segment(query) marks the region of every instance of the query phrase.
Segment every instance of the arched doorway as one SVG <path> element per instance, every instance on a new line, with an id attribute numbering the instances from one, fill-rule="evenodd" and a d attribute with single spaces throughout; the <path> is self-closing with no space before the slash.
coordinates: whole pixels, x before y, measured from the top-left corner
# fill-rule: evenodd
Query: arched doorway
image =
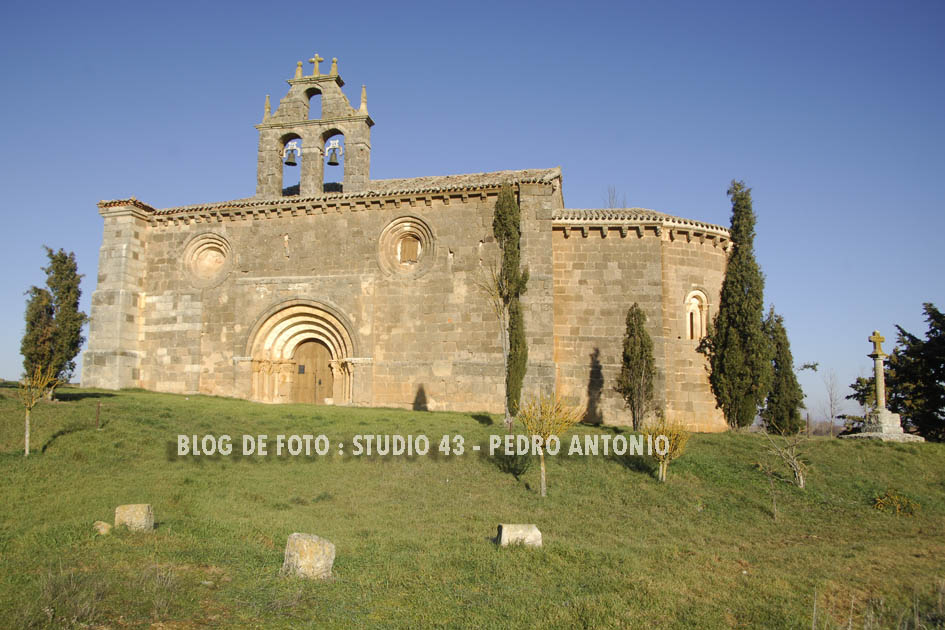
<path id="1" fill-rule="evenodd" d="M 275 403 L 304 402 L 328 404 L 346 404 L 351 402 L 353 369 L 349 360 L 354 354 L 354 346 L 347 324 L 329 307 L 306 300 L 295 300 L 278 305 L 263 314 L 250 336 L 247 351 L 252 360 L 252 400 Z"/>
<path id="2" fill-rule="evenodd" d="M 296 364 L 296 377 L 293 392 L 293 402 L 323 404 L 327 401 L 333 401 L 333 373 L 330 365 L 331 357 L 329 349 L 323 342 L 313 339 L 301 343 L 296 347 L 293 358 Z"/>

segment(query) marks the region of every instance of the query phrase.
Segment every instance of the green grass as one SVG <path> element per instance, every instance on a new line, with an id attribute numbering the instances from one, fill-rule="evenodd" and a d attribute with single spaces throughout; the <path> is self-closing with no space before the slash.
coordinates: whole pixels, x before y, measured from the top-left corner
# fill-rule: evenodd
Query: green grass
<path id="1" fill-rule="evenodd" d="M 817 628 L 846 628 L 852 611 L 852 627 L 944 627 L 945 576 L 945 444 L 903 445 L 821 439 L 810 443 L 807 490 L 776 482 L 776 521 L 769 482 L 756 464 L 765 459 L 766 440 L 750 434 L 694 435 L 683 458 L 670 465 L 667 484 L 658 484 L 647 460 L 606 457 L 549 457 L 549 497 L 537 496 L 537 465 L 517 479 L 489 458 L 468 452 L 472 444 L 504 432 L 500 421 L 473 414 L 259 404 L 211 397 L 62 389 L 62 402 L 42 403 L 33 412 L 33 455 L 22 458 L 23 412 L 11 388 L 0 389 L 0 627 L 33 627 L 162 628 L 531 628 L 810 628 L 816 600 Z M 406 458 L 328 457 L 318 459 L 258 457 L 176 458 L 176 434 L 231 434 L 258 434 L 324 434 L 349 448 L 353 434 L 426 434 L 434 447 L 442 434 L 461 434 L 466 438 L 467 455 Z M 337 549 L 332 581 L 314 582 L 279 577 L 285 541 L 291 532 L 313 533 L 333 541 Z M 112 521 L 117 504 L 151 502 L 159 526 L 152 535 L 117 531 L 105 538 L 93 535 L 93 520 Z M 537 523 L 545 539 L 543 549 L 498 548 L 490 541 L 499 522 Z M 915 515 L 899 517 L 873 508 L 874 499 L 890 490 L 919 504 Z M 578 427 L 575 433 L 613 433 L 611 429 Z M 104 429 L 94 429 L 98 402 Z"/>

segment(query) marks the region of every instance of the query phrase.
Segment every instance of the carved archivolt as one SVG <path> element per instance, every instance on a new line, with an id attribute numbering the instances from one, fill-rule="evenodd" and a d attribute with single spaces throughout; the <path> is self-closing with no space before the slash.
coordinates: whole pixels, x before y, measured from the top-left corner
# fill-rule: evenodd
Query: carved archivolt
<path id="1" fill-rule="evenodd" d="M 193 284 L 200 289 L 215 286 L 222 282 L 229 272 L 233 258 L 230 245 L 226 238 L 216 233 L 203 233 L 192 238 L 185 248 L 182 262 Z"/>
<path id="2" fill-rule="evenodd" d="M 435 257 L 435 237 L 427 222 L 416 216 L 402 216 L 390 222 L 382 231 L 378 240 L 378 261 L 381 268 L 386 274 L 419 275 L 425 273 L 432 267 Z"/>
<path id="3" fill-rule="evenodd" d="M 329 366 L 334 377 L 334 389 L 332 398 L 336 404 L 351 403 L 354 368 L 350 361 L 354 352 L 354 345 L 346 326 L 331 312 L 314 304 L 292 304 L 275 312 L 261 324 L 253 337 L 250 355 L 252 359 L 252 399 L 263 402 L 290 402 L 297 369 L 293 356 L 299 344 L 313 340 L 320 341 L 328 348 L 330 356 Z"/>

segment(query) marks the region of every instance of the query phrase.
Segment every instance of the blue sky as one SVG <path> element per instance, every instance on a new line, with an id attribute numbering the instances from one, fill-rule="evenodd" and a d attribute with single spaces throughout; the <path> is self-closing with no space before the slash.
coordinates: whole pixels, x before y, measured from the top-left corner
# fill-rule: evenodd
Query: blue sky
<path id="1" fill-rule="evenodd" d="M 733 177 L 751 185 L 758 217 L 756 251 L 766 278 L 766 300 L 785 316 L 796 362 L 817 361 L 844 385 L 870 370 L 868 335 L 878 327 L 891 341 L 895 323 L 924 334 L 923 301 L 945 308 L 942 237 L 945 228 L 945 4 L 938 2 L 796 2 L 290 3 L 20 3 L 6 5 L 0 30 L 3 83 L 0 117 L 4 125 L 0 164 L 3 212 L 0 342 L 0 377 L 19 377 L 25 289 L 43 282 L 44 245 L 75 251 L 84 280 L 82 306 L 88 313 L 102 229 L 96 201 L 133 195 L 158 207 L 250 196 L 254 193 L 257 131 L 266 93 L 277 103 L 298 60 L 338 57 L 348 99 L 357 104 L 362 83 L 366 84 L 373 127 L 372 178 L 382 178 L 562 166 L 567 207 L 601 207 L 611 185 L 630 204 L 728 226 L 731 208 L 724 192 Z M 824 397 L 820 374 L 801 377 L 815 418 Z"/>

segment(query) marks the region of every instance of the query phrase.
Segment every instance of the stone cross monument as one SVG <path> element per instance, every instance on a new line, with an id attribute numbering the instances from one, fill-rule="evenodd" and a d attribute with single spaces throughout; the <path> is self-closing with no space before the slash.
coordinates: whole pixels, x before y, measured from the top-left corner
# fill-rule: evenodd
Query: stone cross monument
<path id="1" fill-rule="evenodd" d="M 887 356 L 881 348 L 881 344 L 886 339 L 876 330 L 868 339 L 873 345 L 873 352 L 868 355 L 874 362 L 874 373 L 876 408 L 867 413 L 863 431 L 859 433 L 842 436 L 848 438 L 876 439 L 884 441 L 913 442 L 925 441 L 922 437 L 916 435 L 904 433 L 901 424 L 900 416 L 889 411 L 886 407 L 884 360 Z"/>
<path id="2" fill-rule="evenodd" d="M 888 356 L 882 351 L 881 344 L 885 339 L 877 330 L 867 339 L 874 344 L 873 352 L 867 356 L 874 359 L 875 392 L 876 404 L 877 409 L 885 409 L 886 405 L 885 393 L 884 370 L 884 359 Z"/>

